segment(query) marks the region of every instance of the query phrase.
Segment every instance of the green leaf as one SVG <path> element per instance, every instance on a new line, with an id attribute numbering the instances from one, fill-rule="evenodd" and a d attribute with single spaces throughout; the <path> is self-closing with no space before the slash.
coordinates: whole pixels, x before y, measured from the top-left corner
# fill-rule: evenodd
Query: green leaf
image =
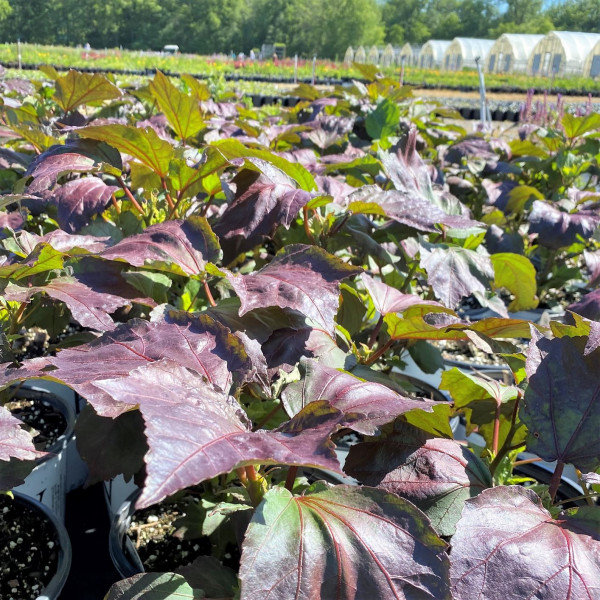
<path id="1" fill-rule="evenodd" d="M 143 129 L 127 125 L 111 124 L 107 125 L 86 127 L 77 131 L 80 136 L 105 142 L 122 152 L 132 156 L 154 171 L 160 177 L 166 177 L 174 153 L 173 148 L 167 141 L 161 139 L 151 127 Z"/>
<path id="2" fill-rule="evenodd" d="M 55 95 L 56 101 L 66 113 L 71 111 L 81 105 L 88 104 L 96 104 L 103 101 L 117 98 L 122 95 L 121 90 L 110 82 L 104 75 L 98 73 L 94 74 L 82 73 L 71 69 L 67 74 L 56 78 L 55 83 L 56 88 Z"/>
<path id="3" fill-rule="evenodd" d="M 595 112 L 582 116 L 576 116 L 566 111 L 561 121 L 566 136 L 571 139 L 582 136 L 595 131 L 600 131 L 600 114 Z"/>
<path id="4" fill-rule="evenodd" d="M 11 278 L 17 280 L 37 274 L 57 269 L 62 269 L 65 254 L 56 250 L 48 244 L 39 244 L 29 256 L 22 262 L 9 265 L 0 266 L 0 277 Z"/>
<path id="5" fill-rule="evenodd" d="M 443 372 L 440 389 L 449 391 L 454 401 L 455 409 L 464 411 L 467 421 L 467 428 L 469 432 L 476 428 L 486 441 L 488 448 L 492 448 L 493 426 L 497 409 L 500 409 L 500 425 L 499 448 L 510 430 L 515 401 L 519 393 L 515 386 L 507 386 L 495 380 L 465 373 L 457 368 L 454 368 Z M 518 432 L 513 439 L 513 443 L 524 440 L 525 430 L 521 424 Z"/>
<path id="6" fill-rule="evenodd" d="M 209 100 L 211 96 L 210 90 L 207 84 L 198 80 L 194 77 L 188 74 L 182 74 L 181 78 L 192 92 L 195 96 L 198 101 L 202 101 Z"/>
<path id="7" fill-rule="evenodd" d="M 151 298 L 160 304 L 168 303 L 167 293 L 172 283 L 171 279 L 165 274 L 146 271 L 144 272 L 122 272 L 121 275 L 126 281 L 140 291 L 146 296 Z"/>
<path id="8" fill-rule="evenodd" d="M 534 199 L 544 200 L 544 196 L 540 191 L 533 187 L 525 185 L 520 185 L 511 190 L 508 195 L 508 201 L 506 207 L 507 212 L 521 213 L 526 208 L 528 203 Z"/>
<path id="9" fill-rule="evenodd" d="M 258 158 L 266 161 L 272 164 L 281 170 L 297 182 L 301 189 L 308 191 L 315 190 L 317 186 L 312 175 L 299 163 L 292 163 L 268 150 L 264 149 L 251 148 L 234 139 L 225 139 L 213 143 L 211 146 L 219 150 L 226 159 L 233 159 Z"/>
<path id="10" fill-rule="evenodd" d="M 204 121 L 201 114 L 198 99 L 195 95 L 189 96 L 178 90 L 162 72 L 157 71 L 153 80 L 148 86 L 154 96 L 160 109 L 179 138 L 184 142 L 195 135 L 205 127 Z"/>
<path id="11" fill-rule="evenodd" d="M 509 311 L 514 312 L 536 308 L 539 302 L 536 296 L 537 285 L 536 280 L 536 272 L 534 267 L 530 260 L 524 256 L 512 253 L 499 253 L 491 255 L 491 259 L 494 270 L 494 285 L 497 289 L 503 287 L 510 291 L 515 297 L 510 303 L 508 307 Z"/>
<path id="12" fill-rule="evenodd" d="M 420 410 L 416 410 L 406 413 L 400 417 L 401 420 L 427 433 L 431 434 L 435 437 L 453 439 L 453 434 L 450 425 L 450 421 L 452 409 L 449 404 L 438 403 L 432 407 L 432 412 L 428 412 Z"/>
<path id="13" fill-rule="evenodd" d="M 396 132 L 398 129 L 400 117 L 400 108 L 397 104 L 385 99 L 378 104 L 377 108 L 368 115 L 365 120 L 365 124 L 368 135 L 373 139 L 385 139 Z"/>
<path id="14" fill-rule="evenodd" d="M 115 583 L 110 589 L 104 600 L 199 600 L 205 597 L 204 593 L 200 591 L 194 591 L 188 584 L 183 576 L 172 573 L 143 573 Z"/>
<path id="15" fill-rule="evenodd" d="M 244 541 L 240 568 L 241 600 L 251 600 L 268 597 L 273 600 L 288 600 L 293 597 L 349 600 L 353 598 L 416 598 L 415 590 L 421 600 L 448 600 L 450 596 L 447 574 L 448 558 L 445 553 L 446 544 L 437 536 L 421 512 L 410 503 L 382 490 L 349 486 L 336 486 L 321 492 L 295 497 L 285 488 L 272 488 L 264 497 L 248 527 Z"/>

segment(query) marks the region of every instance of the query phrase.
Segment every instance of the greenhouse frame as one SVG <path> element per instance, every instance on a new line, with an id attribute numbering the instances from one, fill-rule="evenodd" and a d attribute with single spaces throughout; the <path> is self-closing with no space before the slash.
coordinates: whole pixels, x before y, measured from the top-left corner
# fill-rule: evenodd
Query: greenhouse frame
<path id="1" fill-rule="evenodd" d="M 596 79 L 600 77 L 600 42 L 599 40 L 588 54 L 584 63 L 583 72 L 584 77 L 588 77 Z"/>
<path id="2" fill-rule="evenodd" d="M 493 40 L 474 38 L 455 37 L 445 51 L 443 63 L 443 68 L 447 70 L 460 70 L 464 68 L 476 68 L 476 58 L 485 59 L 495 42 Z"/>
<path id="3" fill-rule="evenodd" d="M 419 59 L 421 51 L 424 46 L 411 44 L 407 42 L 401 47 L 398 57 L 398 64 L 402 64 L 403 61 L 406 66 L 415 66 L 419 64 Z"/>
<path id="4" fill-rule="evenodd" d="M 533 75 L 582 75 L 584 71 L 584 64 L 588 56 L 600 39 L 600 34 L 563 31 L 552 31 L 536 44 L 529 58 L 527 72 Z"/>
<path id="5" fill-rule="evenodd" d="M 444 40 L 429 40 L 422 46 L 419 58 L 419 66 L 422 68 L 440 68 L 443 62 L 446 49 L 450 46 L 451 42 Z"/>
<path id="6" fill-rule="evenodd" d="M 492 73 L 526 73 L 530 55 L 535 47 L 544 37 L 544 35 L 538 34 L 518 34 L 504 33 L 494 43 L 489 51 L 485 61 L 485 67 L 487 72 Z"/>

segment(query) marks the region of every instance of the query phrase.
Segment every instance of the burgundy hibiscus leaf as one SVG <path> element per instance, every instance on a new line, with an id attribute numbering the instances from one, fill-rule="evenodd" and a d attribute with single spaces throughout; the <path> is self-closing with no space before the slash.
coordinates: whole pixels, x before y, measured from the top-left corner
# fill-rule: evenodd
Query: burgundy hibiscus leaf
<path id="1" fill-rule="evenodd" d="M 20 420 L 15 417 L 4 407 L 0 405 L 0 460 L 7 461 L 13 457 L 20 460 L 34 460 L 46 455 L 46 452 L 37 451 L 33 443 L 31 434 L 22 428 L 23 424 Z M 0 489 L 3 489 L 1 485 Z"/>
<path id="2" fill-rule="evenodd" d="M 180 220 L 172 220 L 150 226 L 143 232 L 126 238 L 100 254 L 104 259 L 124 261 L 134 266 L 141 267 L 151 262 L 153 267 L 175 272 L 184 275 L 198 275 L 204 271 L 207 262 L 215 262 L 219 260 L 221 253 L 217 239 L 205 218 L 193 216 L 184 221 Z"/>
<path id="3" fill-rule="evenodd" d="M 227 208 L 213 229 L 219 238 L 224 255 L 224 263 L 228 264 L 239 254 L 253 248 L 266 237 L 271 235 L 280 224 L 288 229 L 303 206 L 309 202 L 314 194 L 298 189 L 294 181 L 282 171 L 264 161 L 260 161 L 261 172 L 243 168 L 232 181 L 236 184 L 236 192 L 232 203 Z"/>
<path id="4" fill-rule="evenodd" d="M 115 417 L 133 407 L 118 403 L 95 385 L 95 381 L 112 377 L 124 377 L 133 369 L 167 357 L 185 367 L 192 369 L 214 386 L 227 391 L 239 382 L 238 378 L 245 372 L 248 359 L 241 341 L 220 324 L 207 316 L 200 316 L 184 325 L 173 323 L 149 322 L 137 319 L 133 319 L 90 343 L 61 351 L 59 355 L 47 360 L 58 369 L 51 373 L 53 377 L 66 383 L 75 389 L 92 404 L 97 412 L 103 416 Z"/>
<path id="5" fill-rule="evenodd" d="M 521 417 L 529 431 L 527 449 L 548 461 L 558 461 L 562 463 L 571 463 L 583 472 L 595 471 L 600 465 L 600 431 L 598 427 L 600 420 L 600 379 L 597 374 L 600 363 L 600 347 L 584 355 L 585 338 L 577 337 L 545 338 L 533 327 L 532 336 L 527 353 L 526 368 L 528 384 L 524 397 L 524 405 Z"/>
<path id="6" fill-rule="evenodd" d="M 19 302 L 29 302 L 34 294 L 43 293 L 66 304 L 75 320 L 83 326 L 100 331 L 110 331 L 117 327 L 109 315 L 121 307 L 128 305 L 130 301 L 119 296 L 97 292 L 75 279 L 68 277 L 58 277 L 40 286 L 24 287 L 9 283 L 4 292 L 5 297 L 9 300 Z"/>
<path id="7" fill-rule="evenodd" d="M 2 406 L 0 406 L 0 493 L 23 483 L 24 479 L 35 466 L 35 460 L 46 455 L 46 453 L 37 451 L 33 443 L 31 434 L 22 428 L 23 423 Z"/>
<path id="8" fill-rule="evenodd" d="M 526 598 L 537 598 L 547 600 L 592 600 L 600 597 L 600 542 L 597 507 L 582 507 L 573 512 L 563 513 L 555 521 L 534 492 L 519 486 L 508 486 L 485 490 L 475 498 L 466 501 L 464 511 L 452 540 L 451 567 L 450 573 L 454 600 L 520 600 Z"/>
<path id="9" fill-rule="evenodd" d="M 375 186 L 365 186 L 347 198 L 350 202 L 348 208 L 357 212 L 369 212 L 382 215 L 418 231 L 429 232 L 439 232 L 438 224 L 455 229 L 481 228 L 482 224 L 461 215 L 449 215 L 438 206 L 425 197 L 394 190 L 383 191 Z"/>
<path id="10" fill-rule="evenodd" d="M 579 301 L 568 306 L 567 309 L 587 318 L 596 321 L 600 321 L 600 289 L 596 289 L 583 296 Z"/>
<path id="11" fill-rule="evenodd" d="M 494 270 L 489 256 L 464 248 L 427 245 L 422 244 L 421 249 L 421 258 L 420 263 L 427 273 L 428 281 L 437 297 L 445 307 L 455 308 L 461 299 L 474 293 L 484 294 L 491 289 L 491 283 L 494 278 Z"/>
<path id="12" fill-rule="evenodd" d="M 466 500 L 493 486 L 491 474 L 485 464 L 469 449 L 452 440 L 434 437 L 406 423 L 397 422 L 393 432 L 384 439 L 358 444 L 351 448 L 343 470 L 366 485 L 382 488 L 409 500 L 425 512 L 440 535 L 452 536 Z"/>
<path id="13" fill-rule="evenodd" d="M 390 600 L 403 598 L 449 600 L 448 558 L 445 552 L 446 544 L 437 536 L 420 511 L 408 502 L 381 490 L 348 486 L 335 487 L 295 497 L 287 489 L 276 487 L 270 490 L 256 510 L 243 542 L 240 570 L 241 600 L 264 598 L 275 600 L 287 600 L 291 598 L 372 599 Z"/>
<path id="14" fill-rule="evenodd" d="M 7 213 L 2 211 L 0 214 L 0 229 L 7 227 L 11 229 L 16 231 L 22 227 L 24 223 L 24 219 L 21 213 L 17 211 Z"/>
<path id="15" fill-rule="evenodd" d="M 583 254 L 587 268 L 590 274 L 589 286 L 592 287 L 600 284 L 600 249 L 593 252 L 589 252 L 584 249 Z"/>
<path id="16" fill-rule="evenodd" d="M 208 383 L 202 377 L 170 360 L 166 359 L 136 369 L 124 377 L 96 382 L 97 386 L 120 403 L 130 406 L 137 405 L 144 418 L 149 451 L 145 458 L 147 475 L 143 492 L 137 503 L 138 507 L 148 506 L 186 487 L 231 471 L 237 467 L 255 463 L 307 465 L 339 471 L 339 465 L 327 436 L 335 429 L 339 420 L 338 411 L 322 410 L 304 426 L 304 422 L 289 422 L 286 427 L 273 431 L 251 431 L 247 417 L 236 400 Z"/>
<path id="17" fill-rule="evenodd" d="M 373 435 L 379 433 L 380 426 L 390 422 L 403 413 L 416 409 L 433 412 L 434 401 L 409 398 L 397 393 L 382 384 L 365 381 L 346 372 L 324 366 L 313 360 L 309 360 L 305 363 L 306 375 L 301 381 L 289 385 L 283 393 L 283 403 L 288 414 L 294 415 L 313 402 L 325 401 L 344 415 L 345 420 L 343 425 L 365 435 Z"/>
<path id="18" fill-rule="evenodd" d="M 370 295 L 376 310 L 382 315 L 402 312 L 410 306 L 417 304 L 435 305 L 439 306 L 439 303 L 432 301 L 426 301 L 418 295 L 403 293 L 392 287 L 363 273 L 361 277 L 366 288 Z"/>
<path id="19" fill-rule="evenodd" d="M 56 145 L 39 155 L 30 165 L 26 172 L 25 176 L 34 178 L 26 190 L 30 193 L 38 193 L 51 189 L 60 177 L 66 174 L 74 172 L 91 172 L 98 171 L 104 163 L 111 165 L 117 169 L 122 170 L 121 158 L 118 152 L 104 143 L 93 140 L 76 139 L 67 141 L 64 145 Z"/>
<path id="20" fill-rule="evenodd" d="M 297 244 L 288 246 L 278 253 L 270 263 L 258 271 L 247 275 L 228 274 L 228 279 L 241 301 L 240 316 L 255 309 L 270 307 L 292 308 L 306 316 L 329 332 L 333 333 L 335 316 L 338 310 L 340 281 L 363 270 L 359 267 L 353 266 L 317 247 Z"/>
<path id="21" fill-rule="evenodd" d="M 52 195 L 51 202 L 57 206 L 57 220 L 61 228 L 70 233 L 74 233 L 83 227 L 89 224 L 92 216 L 102 213 L 111 200 L 111 195 L 119 188 L 115 186 L 108 186 L 100 179 L 96 177 L 86 177 L 67 182 L 55 190 Z"/>
<path id="22" fill-rule="evenodd" d="M 443 160 L 446 162 L 460 165 L 464 159 L 473 158 L 482 159 L 488 161 L 497 161 L 498 155 L 494 151 L 490 143 L 482 138 L 478 137 L 468 137 L 451 145 L 443 154 Z"/>
<path id="23" fill-rule="evenodd" d="M 574 244 L 580 235 L 584 240 L 588 240 L 600 224 L 600 214 L 596 211 L 583 211 L 576 213 L 566 213 L 547 203 L 537 200 L 533 204 L 533 208 L 529 217 L 529 233 L 538 233 L 538 240 L 541 245 L 553 249 L 558 249 Z"/>
<path id="24" fill-rule="evenodd" d="M 105 249 L 108 245 L 109 237 L 105 237 L 82 235 L 73 235 L 59 229 L 41 236 L 37 235 L 28 231 L 21 232 L 15 239 L 16 249 L 10 248 L 15 252 L 24 257 L 32 253 L 39 243 L 46 243 L 56 250 L 63 253 L 71 255 L 77 254 L 98 253 Z"/>

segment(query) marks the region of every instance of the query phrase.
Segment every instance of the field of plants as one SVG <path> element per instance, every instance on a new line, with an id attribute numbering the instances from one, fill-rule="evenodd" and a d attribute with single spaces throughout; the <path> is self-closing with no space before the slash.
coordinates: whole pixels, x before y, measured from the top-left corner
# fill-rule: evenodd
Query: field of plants
<path id="1" fill-rule="evenodd" d="M 298 79 L 311 79 L 313 74 L 312 60 L 299 59 L 297 71 L 293 59 L 259 61 L 231 59 L 222 55 L 216 55 L 212 57 L 187 54 L 168 54 L 112 49 L 86 51 L 81 48 L 21 44 L 22 63 L 29 66 L 50 65 L 60 68 L 97 69 L 143 73 L 152 72 L 156 69 L 173 74 L 189 73 L 204 78 L 213 78 L 223 76 L 230 78 L 254 77 L 268 80 L 293 79 L 296 72 Z M 486 86 L 492 90 L 513 92 L 534 89 L 586 96 L 600 91 L 600 81 L 581 77 L 558 78 L 538 77 L 516 74 L 486 74 Z M 473 70 L 456 72 L 406 67 L 403 80 L 408 85 L 460 89 L 478 89 L 479 84 L 477 72 Z M 356 65 L 350 66 L 328 60 L 316 60 L 315 78 L 324 82 L 330 79 L 351 78 L 363 78 L 362 73 Z M 0 65 L 15 67 L 18 62 L 17 44 L 2 44 L 0 48 Z M 399 66 L 382 69 L 386 76 L 399 79 L 401 75 Z"/>
<path id="2" fill-rule="evenodd" d="M 474 600 L 598 600 L 600 596 L 600 170 L 600 114 L 560 114 L 543 125 L 522 122 L 510 137 L 468 132 L 456 111 L 416 97 L 393 78 L 362 67 L 361 80 L 326 91 L 304 84 L 289 93 L 302 99 L 295 107 L 254 108 L 230 91 L 216 97 L 205 83 L 186 74 L 172 80 L 159 71 L 143 84 L 122 86 L 102 74 L 45 70 L 43 79 L 1 79 L 0 312 L 0 491 L 11 492 L 46 457 L 38 423 L 26 428 L 21 419 L 28 384 L 62 383 L 85 401 L 74 425 L 78 451 L 87 466 L 87 484 L 124 477 L 136 491 L 118 512 L 122 529 L 111 550 L 124 579 L 109 590 L 92 590 L 98 599 L 239 598 L 243 600 L 304 598 Z M 25 525 L 11 526 L 14 506 L 9 494 L 1 498 L 0 599 L 36 599 L 44 588 L 60 595 L 58 568 L 69 542 L 33 526 L 33 542 L 23 542 Z M 26 566 L 18 547 L 35 542 L 35 568 Z"/>

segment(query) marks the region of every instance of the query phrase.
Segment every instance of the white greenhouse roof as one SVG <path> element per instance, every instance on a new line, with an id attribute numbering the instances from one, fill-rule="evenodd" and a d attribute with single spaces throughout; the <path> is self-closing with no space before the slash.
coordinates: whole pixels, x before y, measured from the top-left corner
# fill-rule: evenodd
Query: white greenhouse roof
<path id="1" fill-rule="evenodd" d="M 461 53 L 465 61 L 471 61 L 478 57 L 485 58 L 495 42 L 494 40 L 474 38 L 457 37 L 452 40 L 452 46 L 460 45 Z"/>
<path id="2" fill-rule="evenodd" d="M 544 38 L 544 35 L 538 34 L 518 34 L 504 33 L 494 43 L 494 46 L 502 46 L 502 42 L 507 42 L 510 46 L 512 50 L 512 54 L 515 60 L 527 61 L 536 44 Z M 492 47 L 490 53 L 494 48 Z"/>
<path id="3" fill-rule="evenodd" d="M 421 49 L 421 53 L 431 50 L 431 54 L 433 55 L 435 59 L 441 61 L 446 50 L 450 46 L 451 42 L 446 40 L 430 40 L 425 43 Z"/>
<path id="4" fill-rule="evenodd" d="M 583 63 L 589 53 L 600 39 L 600 34 L 596 33 L 589 33 L 562 31 L 552 31 L 546 35 L 547 39 L 556 38 L 562 46 L 567 61 L 577 61 Z"/>

